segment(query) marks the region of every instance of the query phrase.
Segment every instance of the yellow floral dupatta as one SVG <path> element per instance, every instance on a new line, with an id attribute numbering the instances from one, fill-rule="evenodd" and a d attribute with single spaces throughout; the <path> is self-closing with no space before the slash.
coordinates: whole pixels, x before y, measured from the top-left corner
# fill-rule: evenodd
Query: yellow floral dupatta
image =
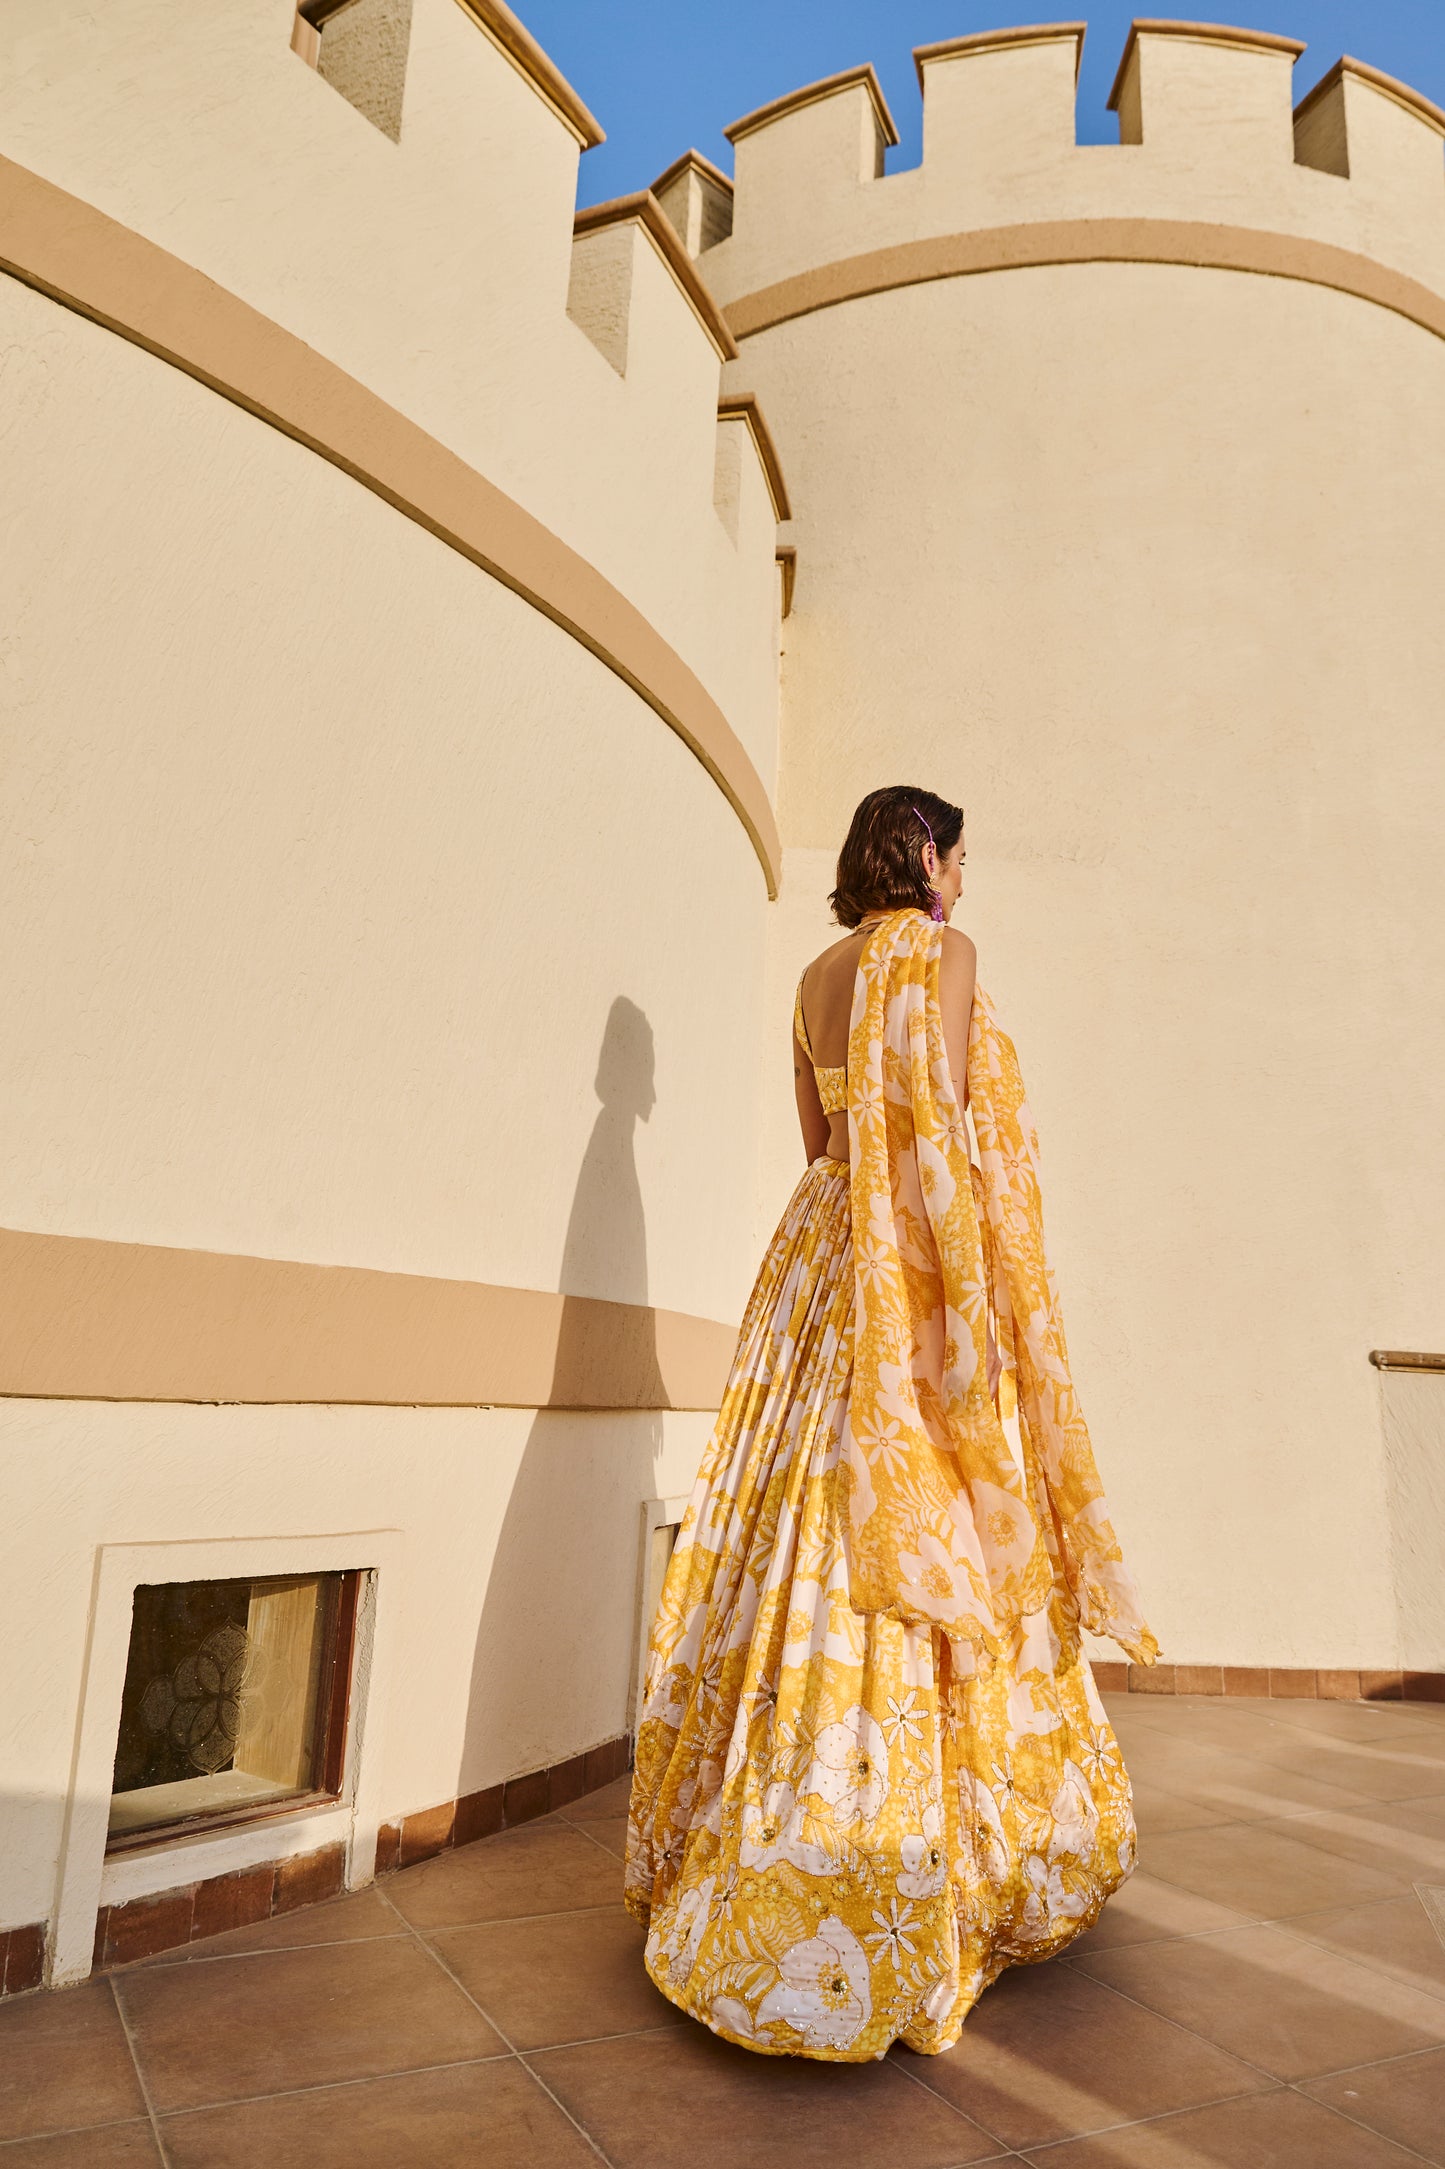
<path id="1" fill-rule="evenodd" d="M 1001 1651 L 1023 1617 L 1043 1609 L 1061 1579 L 1084 1626 L 1117 1641 L 1135 1661 L 1150 1663 L 1158 1653 L 1110 1522 L 1086 1426 L 1071 1382 L 1058 1296 L 1044 1245 L 1036 1137 L 1012 1041 L 999 1029 L 986 993 L 976 988 L 968 1053 L 969 1100 L 983 1166 L 972 1166 L 966 1122 L 950 1080 L 937 993 L 943 928 L 914 909 L 891 914 L 866 941 L 855 989 L 847 1058 L 856 1293 L 854 1366 L 844 1433 L 851 1607 L 929 1626 L 992 1655 Z M 991 1333 L 1003 1368 L 999 1409 L 987 1379 Z"/>

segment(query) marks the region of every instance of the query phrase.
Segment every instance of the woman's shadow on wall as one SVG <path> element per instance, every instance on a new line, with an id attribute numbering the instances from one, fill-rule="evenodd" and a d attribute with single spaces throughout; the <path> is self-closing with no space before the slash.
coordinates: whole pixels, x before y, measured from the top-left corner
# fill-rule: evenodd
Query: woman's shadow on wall
<path id="1" fill-rule="evenodd" d="M 648 1018 L 632 1000 L 618 995 L 607 1017 L 594 1082 L 599 1109 L 582 1161 L 568 1223 L 559 1275 L 563 1300 L 548 1407 L 537 1410 L 527 1435 L 502 1521 L 487 1578 L 474 1658 L 459 1793 L 554 1762 L 629 1728 L 641 1503 L 653 1494 L 666 1397 L 649 1300 L 646 1219 L 635 1149 L 636 1126 L 649 1120 L 656 1104 L 654 1039 Z"/>

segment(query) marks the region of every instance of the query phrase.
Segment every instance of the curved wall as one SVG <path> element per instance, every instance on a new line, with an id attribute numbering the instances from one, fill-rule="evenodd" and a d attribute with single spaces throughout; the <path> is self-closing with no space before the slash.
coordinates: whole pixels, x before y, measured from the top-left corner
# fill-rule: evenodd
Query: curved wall
<path id="1" fill-rule="evenodd" d="M 960 920 L 979 940 L 981 974 L 1017 1039 L 1042 1137 L 1050 1223 L 1084 1405 L 1166 1656 L 1187 1663 L 1377 1665 L 1435 1664 L 1396 1601 L 1397 1505 L 1386 1473 L 1374 1347 L 1441 1347 L 1445 1196 L 1432 1112 L 1445 1035 L 1428 989 L 1445 967 L 1438 690 L 1445 667 L 1445 521 L 1434 479 L 1445 456 L 1445 342 L 1398 313 L 1307 281 L 1163 264 L 1097 262 L 994 271 L 867 293 L 746 335 L 732 376 L 762 397 L 788 470 L 800 570 L 783 663 L 787 725 L 780 799 L 786 870 L 769 992 L 776 1034 L 801 961 L 823 940 L 832 854 L 861 792 L 902 772 L 967 805 L 969 868 Z M 787 146 L 748 208 L 740 143 L 738 224 L 716 273 L 736 327 L 781 268 L 816 288 L 894 220 L 914 175 L 843 185 L 815 160 L 815 195 L 781 243 L 765 213 Z M 1292 181 L 1348 191 L 1356 182 L 1291 166 L 1283 133 L 1276 196 L 1235 183 L 1236 211 L 1264 219 Z M 1079 211 L 1120 148 L 1059 177 L 1050 208 Z M 779 1093 L 768 1180 L 781 1193 L 794 1149 Z M 1167 188 L 1162 124 L 1153 131 L 1159 209 L 1182 210 L 1182 158 Z M 1445 187 L 1432 134 L 1439 257 L 1445 272 Z M 1206 54 L 1245 72 L 1284 61 L 1231 50 Z M 1417 272 L 1435 243 L 1422 215 L 1413 231 Z M 1206 206 L 1213 172 L 1205 149 L 1193 210 Z M 1006 219 L 1008 191 L 995 175 L 991 216 Z"/>
<path id="2" fill-rule="evenodd" d="M 570 127 L 456 0 L 414 0 L 399 141 L 387 137 L 290 49 L 293 0 L 238 0 L 217 12 L 176 0 L 119 0 L 99 16 L 80 0 L 16 0 L 4 18 L 0 140 L 5 155 L 193 266 L 348 372 L 509 494 L 610 579 L 692 666 L 724 709 L 769 788 L 775 756 L 772 535 L 730 536 L 714 506 L 718 345 L 648 243 L 633 235 L 604 269 L 608 303 L 623 331 L 624 359 L 608 358 L 567 309 L 574 276 L 593 244 L 573 237 L 578 142 Z"/>
<path id="3" fill-rule="evenodd" d="M 770 481 L 748 421 L 718 415 L 724 327 L 647 203 L 573 233 L 576 140 L 550 95 L 451 0 L 417 0 L 397 142 L 289 51 L 292 6 L 124 0 L 103 15 L 69 1 L 8 11 L 0 48 L 0 315 L 1 548 L 12 598 L 0 657 L 10 718 L 0 871 L 6 1047 L 0 1059 L 0 1269 L 20 1284 L 0 1326 L 0 1431 L 14 1475 L 0 1629 L 27 1657 L 0 1693 L 0 1928 L 46 1922 L 49 1978 L 86 1973 L 96 1906 L 343 1840 L 350 1884 L 371 1878 L 377 1826 L 617 1741 L 630 1722 L 641 1508 L 690 1484 L 752 1272 L 757 1060 L 777 733 L 778 579 Z M 102 1863 L 123 1593 L 103 1635 L 98 1587 L 139 1546 L 148 1579 L 265 1573 L 280 1541 L 288 1573 L 346 1564 L 373 1574 L 342 1805 Z M 476 508 L 504 511 L 528 568 L 462 530 Z M 532 575 L 543 558 L 576 586 L 576 611 Z M 412 495 L 357 436 L 423 475 Z M 726 1124 L 736 1156 L 699 1149 Z M 76 1738 L 100 1742 L 82 1780 Z"/>
<path id="4" fill-rule="evenodd" d="M 162 363 L 24 288 L 8 287 L 13 451 L 7 467 L 7 521 L 26 546 L 9 684 L 28 728 L 13 757 L 9 801 L 17 842 L 5 855 L 9 1106 L 35 1112 L 8 1125 L 5 1216 L 18 1227 L 512 1283 L 729 1316 L 745 1290 L 744 1216 L 734 1188 L 691 1150 L 698 1112 L 714 1093 L 745 1110 L 753 1087 L 748 1031 L 717 1041 L 716 1010 L 696 995 L 699 949 L 715 1002 L 749 1017 L 765 891 L 747 835 L 699 761 L 617 677 L 540 613 L 315 456 Z M 609 1093 L 634 1142 L 651 1233 L 650 1290 L 603 1238 L 579 1247 L 560 1283 L 574 1188 L 600 1108 L 593 1084 L 615 1010 Z M 712 904 L 693 926 L 675 911 L 681 837 L 708 872 Z M 711 1227 L 707 1245 L 692 1241 L 693 1211 Z"/>

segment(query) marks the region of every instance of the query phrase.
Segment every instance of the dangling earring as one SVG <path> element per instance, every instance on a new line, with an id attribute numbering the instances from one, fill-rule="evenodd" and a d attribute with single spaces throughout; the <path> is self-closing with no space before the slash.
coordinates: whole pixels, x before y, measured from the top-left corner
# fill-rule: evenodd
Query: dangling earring
<path id="1" fill-rule="evenodd" d="M 938 857 L 931 826 L 916 806 L 911 809 L 924 827 L 928 837 L 929 849 L 932 856 L 933 864 L 929 871 L 931 888 L 931 876 L 937 872 Z M 930 916 L 934 922 L 943 922 L 944 916 L 941 894 L 936 888 L 932 888 Z"/>

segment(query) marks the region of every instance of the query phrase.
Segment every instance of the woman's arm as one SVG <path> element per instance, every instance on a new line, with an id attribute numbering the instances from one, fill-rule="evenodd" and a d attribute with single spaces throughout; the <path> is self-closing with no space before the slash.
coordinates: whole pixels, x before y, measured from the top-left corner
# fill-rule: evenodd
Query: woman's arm
<path id="1" fill-rule="evenodd" d="M 829 1121 L 822 1108 L 811 1061 L 794 1035 L 792 1045 L 796 1102 L 805 1150 L 810 1164 L 827 1151 L 830 1132 Z"/>
<path id="2" fill-rule="evenodd" d="M 940 961 L 939 998 L 944 1040 L 955 1097 L 960 1109 L 968 1105 L 968 1049 L 976 976 L 976 946 L 970 937 L 951 928 L 944 928 Z"/>

